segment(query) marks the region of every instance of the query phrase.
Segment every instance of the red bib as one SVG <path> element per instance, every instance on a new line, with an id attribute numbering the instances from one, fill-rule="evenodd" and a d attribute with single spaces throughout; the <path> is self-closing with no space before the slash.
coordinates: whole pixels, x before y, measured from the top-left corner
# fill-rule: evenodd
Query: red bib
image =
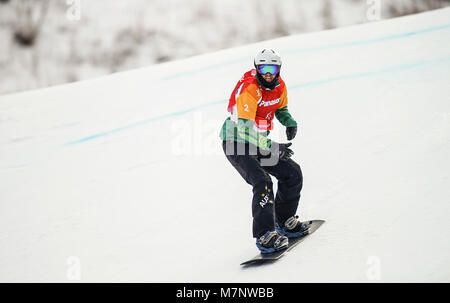
<path id="1" fill-rule="evenodd" d="M 254 119 L 255 121 L 255 125 L 259 131 L 268 131 L 272 129 L 273 125 L 272 121 L 276 110 L 287 105 L 286 94 L 282 94 L 285 92 L 285 84 L 280 76 L 278 80 L 280 84 L 278 86 L 271 90 L 266 89 L 259 84 L 256 78 L 256 70 L 254 69 L 245 73 L 243 77 L 239 81 L 235 87 L 230 97 L 228 107 L 228 111 L 233 114 L 238 97 L 246 90 L 251 90 L 250 94 L 257 99 L 257 106 Z M 239 118 L 239 113 L 237 113 Z"/>

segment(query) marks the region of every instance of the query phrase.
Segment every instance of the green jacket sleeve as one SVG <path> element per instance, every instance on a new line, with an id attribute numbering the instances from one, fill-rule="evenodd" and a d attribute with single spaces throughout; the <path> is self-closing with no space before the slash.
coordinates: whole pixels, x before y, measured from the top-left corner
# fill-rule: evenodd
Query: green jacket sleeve
<path id="1" fill-rule="evenodd" d="M 284 107 L 276 110 L 275 115 L 275 116 L 280 122 L 280 123 L 286 127 L 297 126 L 297 123 L 292 117 L 288 110 L 287 106 Z"/>
<path id="2" fill-rule="evenodd" d="M 237 135 L 239 139 L 243 141 L 254 145 L 264 150 L 269 150 L 271 145 L 271 140 L 265 134 L 256 132 L 253 127 L 255 121 L 239 118 L 237 125 Z"/>

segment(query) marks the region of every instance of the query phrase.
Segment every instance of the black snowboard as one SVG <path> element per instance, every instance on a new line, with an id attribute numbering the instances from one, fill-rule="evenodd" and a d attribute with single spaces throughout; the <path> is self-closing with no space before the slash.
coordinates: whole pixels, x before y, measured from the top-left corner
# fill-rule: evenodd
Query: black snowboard
<path id="1" fill-rule="evenodd" d="M 312 220 L 307 222 L 310 226 L 307 234 L 303 236 L 295 238 L 289 238 L 289 243 L 288 247 L 282 250 L 276 252 L 270 253 L 258 254 L 253 258 L 240 264 L 241 265 L 250 265 L 261 264 L 267 262 L 272 262 L 281 258 L 281 257 L 314 232 L 326 221 L 323 220 Z"/>

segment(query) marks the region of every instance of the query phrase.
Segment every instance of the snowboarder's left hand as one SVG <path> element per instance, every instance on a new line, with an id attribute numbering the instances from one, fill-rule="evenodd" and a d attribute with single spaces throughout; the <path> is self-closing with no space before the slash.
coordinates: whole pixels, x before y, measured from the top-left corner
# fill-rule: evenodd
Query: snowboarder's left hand
<path id="1" fill-rule="evenodd" d="M 289 147 L 293 144 L 291 143 L 280 143 L 279 146 L 279 152 L 278 150 L 279 159 L 289 159 L 294 153 Z"/>
<path id="2" fill-rule="evenodd" d="M 297 132 L 297 128 L 296 126 L 294 127 L 288 127 L 286 128 L 286 132 L 287 140 L 291 140 L 296 136 Z"/>

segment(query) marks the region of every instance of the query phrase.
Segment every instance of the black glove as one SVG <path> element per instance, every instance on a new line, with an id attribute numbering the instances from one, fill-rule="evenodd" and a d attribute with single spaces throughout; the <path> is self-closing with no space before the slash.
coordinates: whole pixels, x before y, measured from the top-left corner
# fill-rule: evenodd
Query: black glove
<path id="1" fill-rule="evenodd" d="M 261 151 L 259 148 L 258 155 L 258 160 L 265 161 L 264 165 L 261 161 L 262 166 L 263 165 L 272 166 L 277 164 L 278 160 L 286 160 L 290 158 L 294 153 L 289 147 L 293 144 L 291 143 L 279 143 L 272 141 L 272 143 L 270 149 L 266 151 Z M 270 160 L 269 163 L 265 160 Z M 276 161 L 274 160 L 277 159 Z"/>
<path id="2" fill-rule="evenodd" d="M 296 126 L 294 127 L 288 127 L 286 128 L 286 132 L 287 140 L 291 140 L 296 136 L 297 132 L 297 128 Z"/>
<path id="3" fill-rule="evenodd" d="M 283 159 L 289 159 L 294 153 L 289 147 L 293 144 L 291 143 L 276 143 L 271 146 L 272 151 L 275 151 L 276 147 L 277 144 L 278 146 L 278 156 L 280 160 Z"/>
<path id="4" fill-rule="evenodd" d="M 288 159 L 294 154 L 293 149 L 292 151 L 289 147 L 293 144 L 291 143 L 281 143 L 283 144 L 279 144 L 279 159 Z"/>

